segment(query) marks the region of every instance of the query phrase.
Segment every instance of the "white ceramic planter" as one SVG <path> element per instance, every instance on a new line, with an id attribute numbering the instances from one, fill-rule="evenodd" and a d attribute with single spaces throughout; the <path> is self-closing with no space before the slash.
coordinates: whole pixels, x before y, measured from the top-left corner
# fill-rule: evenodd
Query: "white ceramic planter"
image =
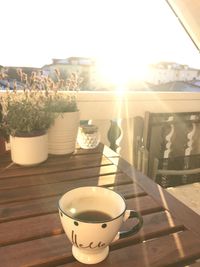
<path id="1" fill-rule="evenodd" d="M 16 137 L 10 136 L 11 157 L 13 162 L 20 165 L 29 166 L 38 164 L 44 162 L 48 157 L 48 134 L 38 136 L 34 137 Z"/>
<path id="2" fill-rule="evenodd" d="M 79 111 L 75 112 L 69 112 L 58 114 L 53 124 L 48 131 L 48 150 L 49 154 L 60 155 L 69 154 L 74 152 L 76 145 L 76 141 L 78 132 L 79 122 L 80 118 Z"/>

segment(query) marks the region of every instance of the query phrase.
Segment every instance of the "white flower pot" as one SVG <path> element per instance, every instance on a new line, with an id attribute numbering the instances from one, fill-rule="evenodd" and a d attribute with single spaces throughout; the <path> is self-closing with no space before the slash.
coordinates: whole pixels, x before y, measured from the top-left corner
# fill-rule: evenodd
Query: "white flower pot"
<path id="1" fill-rule="evenodd" d="M 35 165 L 44 162 L 48 157 L 48 137 L 47 133 L 42 135 L 33 137 L 16 137 L 10 136 L 11 157 L 14 163 L 22 165 L 27 166 Z"/>
<path id="2" fill-rule="evenodd" d="M 67 112 L 59 114 L 57 115 L 55 120 L 53 125 L 52 125 L 48 131 L 48 150 L 49 154 L 59 155 L 70 154 L 74 152 L 75 150 L 79 124 L 79 120 L 80 114 L 79 116 L 79 111 L 75 112 Z"/>

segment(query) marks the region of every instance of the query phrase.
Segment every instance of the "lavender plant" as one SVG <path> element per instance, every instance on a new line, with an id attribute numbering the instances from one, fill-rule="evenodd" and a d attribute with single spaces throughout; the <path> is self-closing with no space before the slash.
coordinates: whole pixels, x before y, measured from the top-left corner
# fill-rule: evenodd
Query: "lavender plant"
<path id="1" fill-rule="evenodd" d="M 4 104 L 6 125 L 5 126 L 7 132 L 13 136 L 34 136 L 39 135 L 45 132 L 50 126 L 53 122 L 54 118 L 53 114 L 48 111 L 47 104 L 47 100 L 44 93 L 39 91 L 26 91 L 22 94 L 15 92 L 10 92 L 4 96 Z"/>
<path id="2" fill-rule="evenodd" d="M 5 122 L 3 128 L 6 133 L 15 136 L 32 136 L 38 134 L 47 130 L 53 122 L 55 118 L 55 113 L 74 112 L 78 110 L 77 105 L 76 96 L 81 80 L 73 72 L 68 79 L 64 80 L 60 78 L 60 74 L 58 70 L 55 70 L 56 76 L 56 81 L 54 81 L 50 78 L 45 76 L 40 73 L 33 72 L 30 77 L 19 68 L 17 72 L 21 81 L 24 85 L 23 90 L 19 92 L 16 81 L 14 82 L 13 91 L 9 90 L 9 83 L 5 93 L 2 98 L 2 106 L 3 106 Z M 59 91 L 64 88 L 66 92 L 61 92 Z M 2 70 L 1 75 L 6 75 Z"/>

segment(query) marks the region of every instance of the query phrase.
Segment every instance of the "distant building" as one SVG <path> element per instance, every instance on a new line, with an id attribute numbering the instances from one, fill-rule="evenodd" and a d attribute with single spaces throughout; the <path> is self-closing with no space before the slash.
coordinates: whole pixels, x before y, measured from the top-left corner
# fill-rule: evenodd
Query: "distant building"
<path id="1" fill-rule="evenodd" d="M 200 86 L 197 84 L 191 82 L 185 81 L 170 81 L 172 82 L 162 83 L 164 84 L 151 85 L 149 88 L 150 91 L 173 92 L 200 92 Z"/>
<path id="2" fill-rule="evenodd" d="M 153 84 L 160 84 L 175 81 L 189 81 L 195 79 L 199 80 L 200 78 L 200 70 L 198 69 L 191 68 L 187 65 L 184 65 L 173 62 L 160 62 L 160 63 L 152 65 L 149 66 L 149 70 L 148 74 L 147 81 Z"/>
<path id="3" fill-rule="evenodd" d="M 49 75 L 52 79 L 56 79 L 55 69 L 59 69 L 62 78 L 67 78 L 70 74 L 74 72 L 78 74 L 78 76 L 79 76 L 83 78 L 83 82 L 80 89 L 83 90 L 93 90 L 92 83 L 93 77 L 92 75 L 95 63 L 94 59 L 89 58 L 79 57 L 68 57 L 70 58 L 62 59 L 54 59 L 52 60 L 52 64 L 46 65 L 41 68 L 43 72 L 44 75 Z"/>
<path id="4" fill-rule="evenodd" d="M 86 65 L 90 66 L 95 64 L 95 60 L 91 58 L 83 57 L 68 57 L 70 58 L 62 59 L 55 59 L 51 60 L 54 62 L 51 64 L 55 65 L 59 64 L 70 65 Z"/>
<path id="5" fill-rule="evenodd" d="M 61 76 L 61 78 L 65 79 L 70 76 L 73 72 L 83 79 L 83 81 L 79 89 L 81 90 L 98 91 L 110 91 L 116 89 L 116 83 L 106 81 L 101 75 L 99 71 L 98 66 L 93 58 L 83 57 L 68 57 L 70 58 L 60 59 L 54 58 L 51 63 L 53 64 L 45 65 L 41 68 L 21 67 L 7 67 L 10 87 L 13 87 L 13 83 L 16 79 L 20 87 L 21 86 L 19 78 L 16 69 L 21 68 L 29 77 L 32 72 L 42 72 L 43 75 L 49 76 L 56 81 L 56 76 L 55 69 L 59 69 Z M 183 64 L 179 64 L 175 62 L 161 62 L 149 66 L 149 71 L 147 76 L 144 81 L 135 81 L 134 79 L 127 81 L 126 90 L 141 91 L 199 91 L 200 77 L 200 70 L 198 69 L 191 68 L 187 65 Z M 0 83 L 0 88 L 5 88 L 8 81 L 5 80 Z"/>

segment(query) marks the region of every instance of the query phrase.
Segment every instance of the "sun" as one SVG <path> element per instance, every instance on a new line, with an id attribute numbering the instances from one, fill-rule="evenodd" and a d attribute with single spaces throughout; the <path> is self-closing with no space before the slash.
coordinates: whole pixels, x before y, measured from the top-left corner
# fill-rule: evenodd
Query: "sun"
<path id="1" fill-rule="evenodd" d="M 148 70 L 148 65 L 149 63 L 146 55 L 142 57 L 140 53 L 134 54 L 128 51 L 125 53 L 123 53 L 123 56 L 115 56 L 111 57 L 111 55 L 106 55 L 104 54 L 100 56 L 102 57 L 97 58 L 97 72 L 99 76 L 99 78 L 108 83 L 110 83 L 117 87 L 122 87 L 126 88 L 127 84 L 134 81 L 143 81 L 146 79 Z"/>
<path id="2" fill-rule="evenodd" d="M 19 66 L 40 67 L 51 63 L 52 58 L 65 58 L 74 56 L 79 57 L 89 57 L 97 59 L 97 72 L 99 79 L 108 83 L 112 83 L 115 87 L 123 87 L 132 81 L 145 80 L 149 64 L 155 63 L 161 61 L 171 61 L 188 65 L 194 62 L 198 63 L 199 54 L 195 50 L 191 41 L 170 9 L 166 1 L 156 0 L 152 1 L 144 0 L 137 1 L 131 0 L 98 0 L 94 1 L 90 0 L 60 0 L 42 1 L 37 5 L 34 0 L 8 0 L 1 3 L 2 10 L 9 10 L 9 21 L 7 18 L 7 13 L 3 11 L 0 17 L 0 22 L 3 26 L 1 30 L 1 34 L 6 41 L 1 43 L 0 56 L 2 66 Z"/>

